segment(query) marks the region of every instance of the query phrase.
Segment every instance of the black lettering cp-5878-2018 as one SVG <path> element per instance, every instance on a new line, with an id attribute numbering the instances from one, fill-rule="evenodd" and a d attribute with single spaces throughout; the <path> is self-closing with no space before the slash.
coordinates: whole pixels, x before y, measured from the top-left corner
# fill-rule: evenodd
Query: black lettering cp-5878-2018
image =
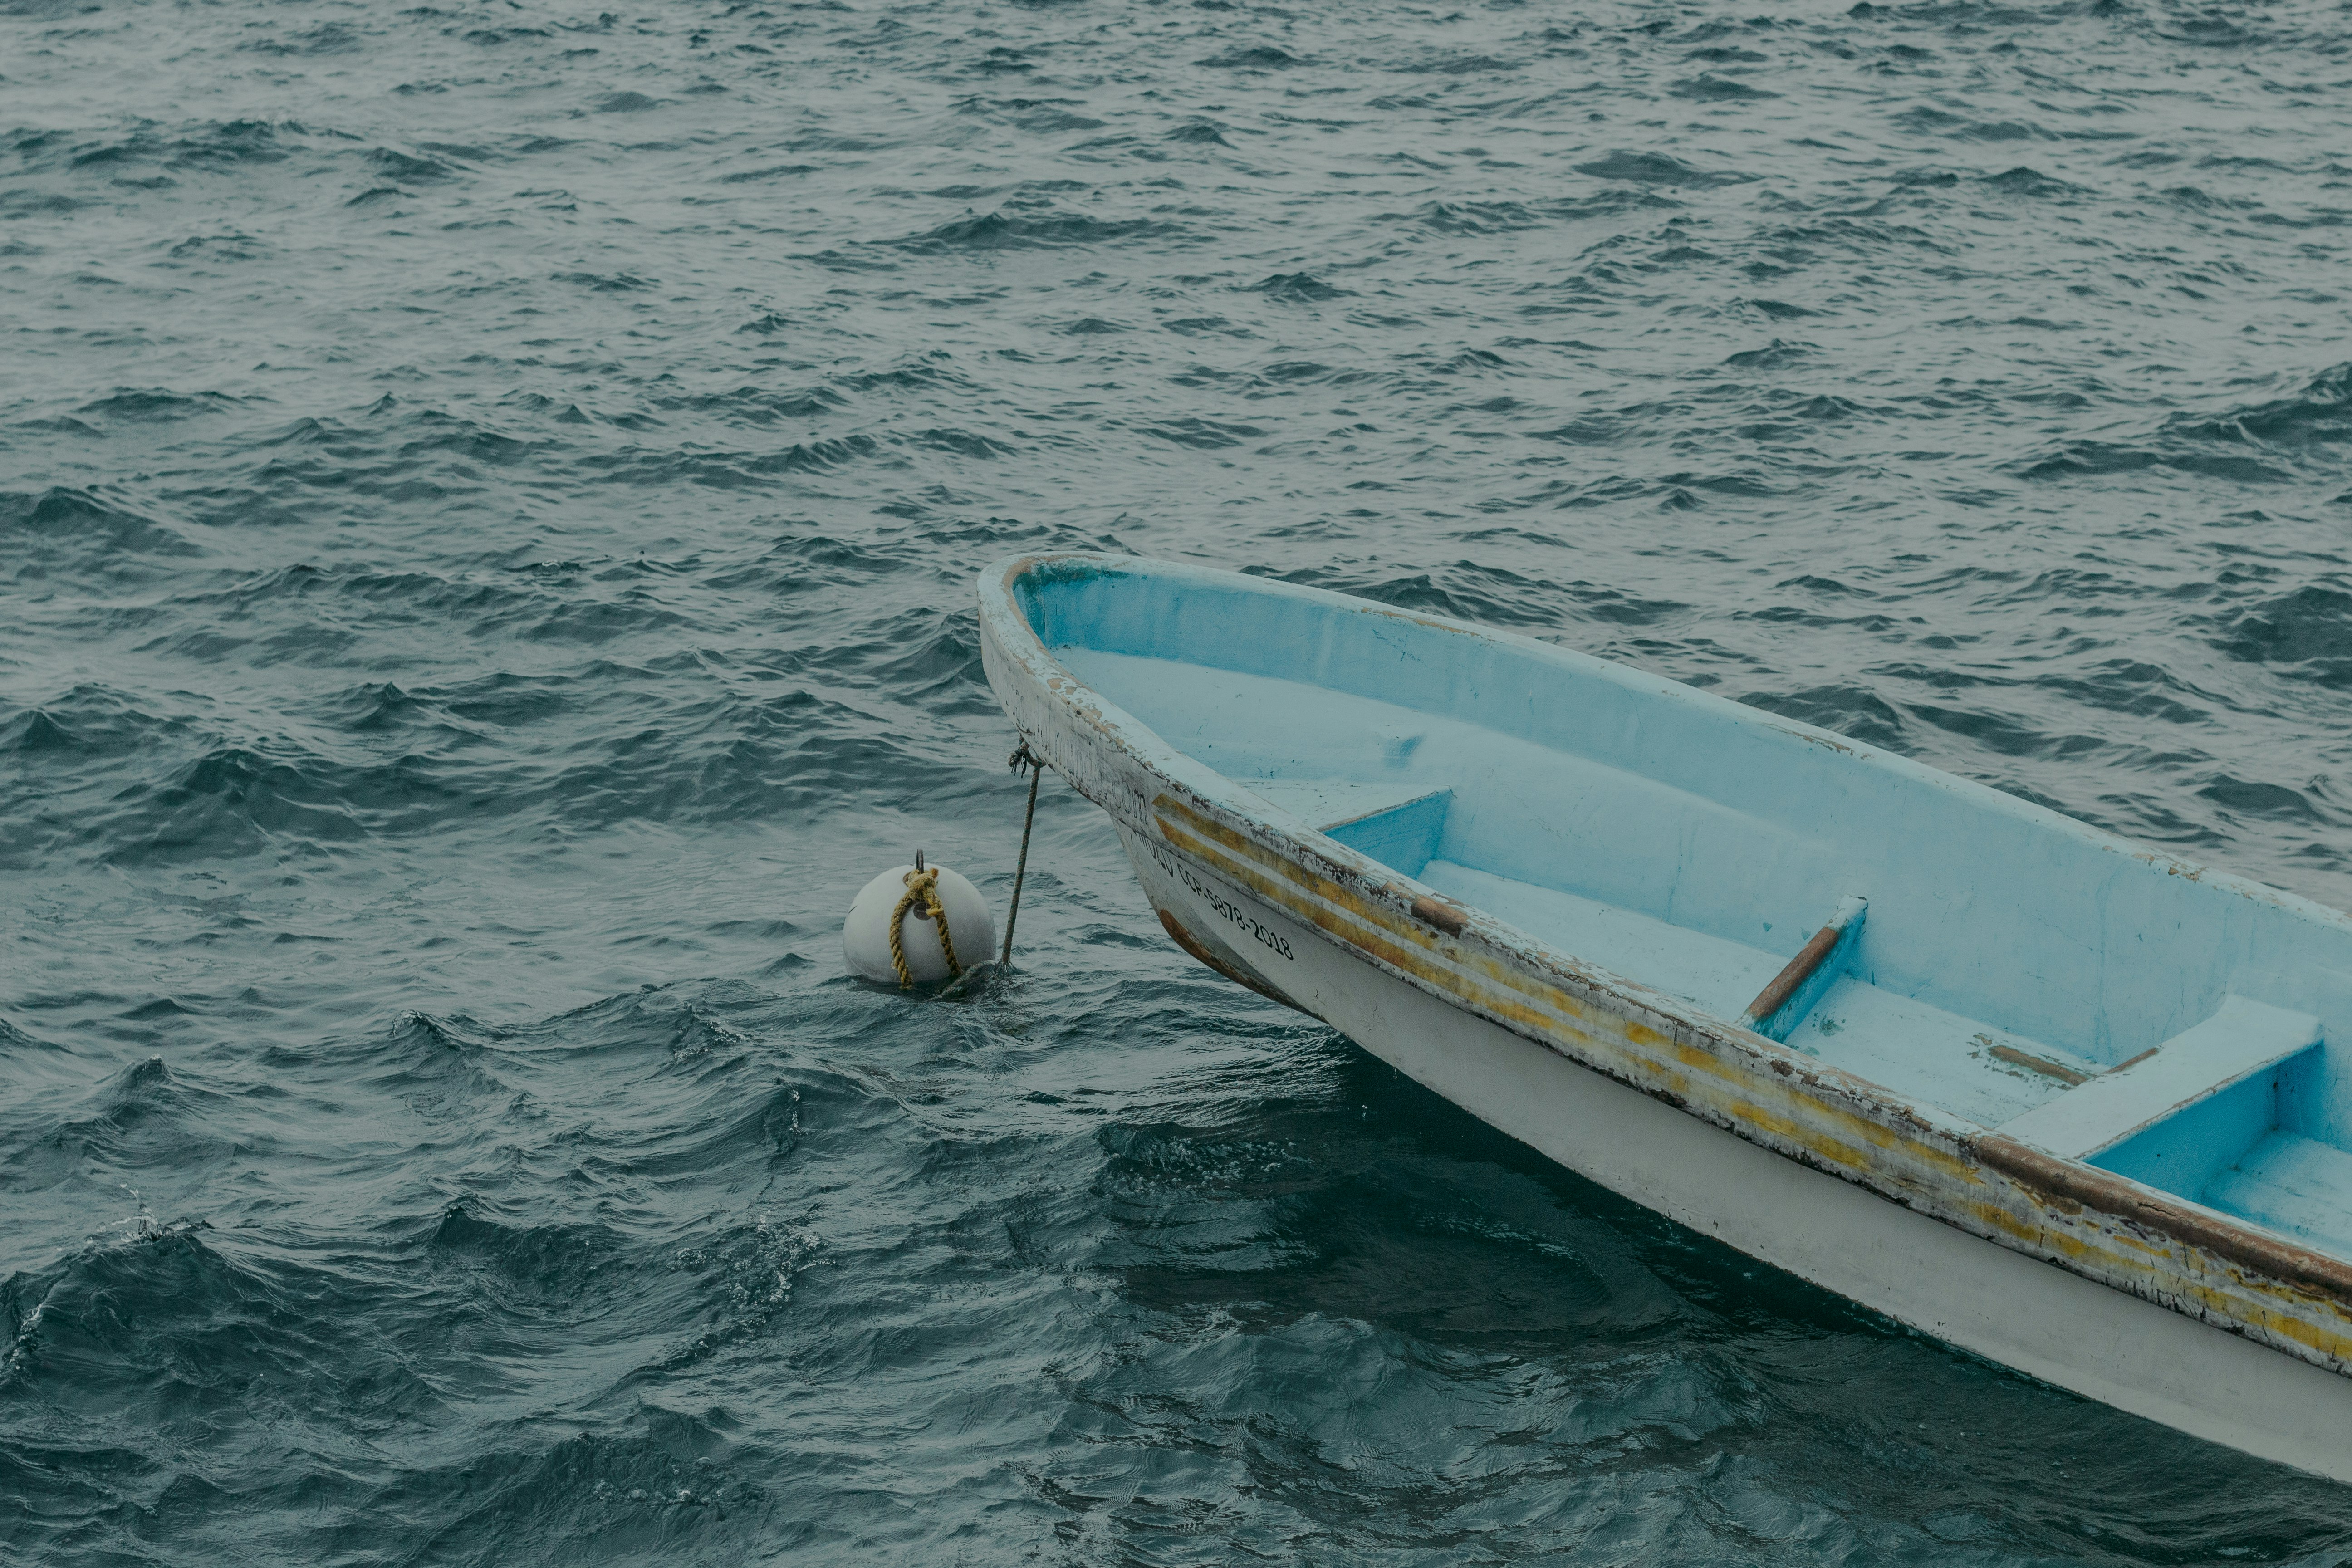
<path id="1" fill-rule="evenodd" d="M 1194 875 L 1190 868 L 1155 846 L 1150 846 L 1154 859 L 1216 913 L 1286 960 L 1296 961 L 1287 939 L 1243 910 L 1234 902 Z"/>

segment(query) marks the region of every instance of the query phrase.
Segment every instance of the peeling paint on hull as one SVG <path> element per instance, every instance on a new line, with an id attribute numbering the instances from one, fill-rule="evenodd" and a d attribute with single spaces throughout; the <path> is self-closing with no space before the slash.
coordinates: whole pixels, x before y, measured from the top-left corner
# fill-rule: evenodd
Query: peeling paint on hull
<path id="1" fill-rule="evenodd" d="M 2126 1178 L 2052 1156 L 1811 1059 L 1748 1029 L 1554 952 L 1323 837 L 1251 810 L 1247 796 L 1103 700 L 1055 659 L 1022 617 L 1010 585 L 1034 563 L 1024 561 L 982 579 L 983 656 L 992 687 L 1035 751 L 1112 816 L 1170 935 L 1212 969 L 1327 1021 L 1428 1086 L 1577 1171 L 1748 1252 L 1928 1332 L 2052 1383 L 2272 1459 L 2352 1481 L 2352 1270 L 2342 1260 Z M 1486 634 L 1425 617 L 1376 611 L 1468 637 Z"/>

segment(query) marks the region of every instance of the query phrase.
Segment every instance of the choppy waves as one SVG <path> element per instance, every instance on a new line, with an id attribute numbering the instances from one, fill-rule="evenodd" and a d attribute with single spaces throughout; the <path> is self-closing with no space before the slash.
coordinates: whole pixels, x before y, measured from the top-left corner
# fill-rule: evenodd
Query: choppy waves
<path id="1" fill-rule="evenodd" d="M 1595 1192 L 1169 948 L 1092 808 L 1045 790 L 1018 973 L 957 1006 L 914 1004 L 842 975 L 835 922 L 857 884 L 919 845 L 1005 894 L 1023 798 L 976 656 L 971 574 L 1013 551 L 1104 546 L 1204 559 L 1559 639 L 1831 727 L 2340 906 L 2352 902 L 2345 702 L 2352 685 L 2352 344 L 2337 283 L 2351 216 L 2341 16 L 2314 6 L 1864 5 L 1783 16 L 1697 9 L 788 8 L 632 18 L 520 5 L 279 11 L 0 5 L 0 1553 L 39 1562 L 1050 1561 L 2332 1562 L 2352 1541 L 2341 1495 L 2032 1386 L 1899 1334 Z"/>

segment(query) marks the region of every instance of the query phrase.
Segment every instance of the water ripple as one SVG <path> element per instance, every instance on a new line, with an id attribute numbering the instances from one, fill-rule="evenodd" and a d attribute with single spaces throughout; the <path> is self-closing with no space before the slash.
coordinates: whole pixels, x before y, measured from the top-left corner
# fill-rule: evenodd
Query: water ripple
<path id="1" fill-rule="evenodd" d="M 1020 924 L 1024 967 L 958 1005 L 918 1004 L 841 974 L 835 922 L 858 884 L 921 847 L 1004 900 L 1023 798 L 978 659 L 971 574 L 1011 551 L 1123 548 L 1214 562 L 1554 638 L 1810 721 L 2342 906 L 2352 903 L 2345 693 L 2352 688 L 2352 371 L 2341 16 L 2310 5 L 1864 3 L 1812 12 L 1264 7 L 754 8 L 628 18 L 545 6 L 291 9 L 0 4 L 0 937 L 14 958 L 0 993 L 0 1552 L 39 1562 L 1034 1561 L 2334 1562 L 2352 1542 L 2344 1496 L 1951 1356 L 1591 1189 L 1165 944 L 1098 813 L 1048 785 Z"/>

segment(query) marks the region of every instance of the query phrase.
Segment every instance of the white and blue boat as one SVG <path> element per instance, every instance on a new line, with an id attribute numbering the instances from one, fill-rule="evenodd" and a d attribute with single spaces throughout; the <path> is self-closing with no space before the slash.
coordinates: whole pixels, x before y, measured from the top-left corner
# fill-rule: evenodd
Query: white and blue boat
<path id="1" fill-rule="evenodd" d="M 1665 679 L 1528 638 L 1243 574 L 1128 558 L 1058 554 L 1003 563 L 980 580 L 984 663 L 996 693 L 1035 752 L 1110 816 L 1168 934 L 1203 964 L 1318 1018 L 1489 1123 L 1626 1197 L 1928 1334 L 2066 1389 L 2270 1459 L 2352 1481 L 2352 921 L 2332 910 L 2136 845 L 2006 795 Z"/>

